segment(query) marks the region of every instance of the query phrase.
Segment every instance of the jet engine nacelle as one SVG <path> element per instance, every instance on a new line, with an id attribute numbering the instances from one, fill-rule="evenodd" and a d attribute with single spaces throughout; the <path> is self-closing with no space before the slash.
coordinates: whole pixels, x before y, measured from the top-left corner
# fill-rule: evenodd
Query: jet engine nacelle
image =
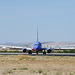
<path id="1" fill-rule="evenodd" d="M 32 48 L 24 48 L 23 47 L 22 52 L 24 52 L 24 53 L 32 50 Z"/>
<path id="2" fill-rule="evenodd" d="M 53 50 L 54 49 L 49 49 L 48 48 L 47 53 L 51 53 Z"/>
<path id="3" fill-rule="evenodd" d="M 26 48 L 21 50 L 23 51 L 21 52 L 25 52 L 23 53 L 27 52 L 27 49 Z"/>

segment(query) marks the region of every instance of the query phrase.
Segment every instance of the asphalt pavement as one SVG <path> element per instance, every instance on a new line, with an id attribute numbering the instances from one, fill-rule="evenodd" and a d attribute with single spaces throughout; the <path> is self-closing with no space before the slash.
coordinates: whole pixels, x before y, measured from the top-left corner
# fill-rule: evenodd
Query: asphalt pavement
<path id="1" fill-rule="evenodd" d="M 45 56 L 75 56 L 75 53 L 46 53 L 48 54 L 44 55 Z M 35 53 L 30 54 L 26 53 L 0 53 L 0 55 L 30 55 L 35 56 L 38 54 Z M 37 55 L 43 56 L 43 53 L 37 53 L 39 54 Z"/>

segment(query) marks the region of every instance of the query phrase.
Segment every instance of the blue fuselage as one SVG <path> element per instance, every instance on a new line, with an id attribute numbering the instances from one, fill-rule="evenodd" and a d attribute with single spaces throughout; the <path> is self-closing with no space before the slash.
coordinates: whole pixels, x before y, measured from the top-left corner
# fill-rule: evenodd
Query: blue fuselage
<path id="1" fill-rule="evenodd" d="M 38 42 L 34 42 L 33 45 L 33 50 L 36 51 L 41 51 L 42 49 L 42 44 L 41 43 L 37 41 Z"/>

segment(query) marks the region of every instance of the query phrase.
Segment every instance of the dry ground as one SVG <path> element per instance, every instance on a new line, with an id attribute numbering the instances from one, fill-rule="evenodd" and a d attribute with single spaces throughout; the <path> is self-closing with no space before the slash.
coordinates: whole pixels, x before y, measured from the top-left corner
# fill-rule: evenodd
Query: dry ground
<path id="1" fill-rule="evenodd" d="M 65 56 L 36 56 L 22 55 L 0 55 L 0 75 L 75 75 L 75 57 Z"/>

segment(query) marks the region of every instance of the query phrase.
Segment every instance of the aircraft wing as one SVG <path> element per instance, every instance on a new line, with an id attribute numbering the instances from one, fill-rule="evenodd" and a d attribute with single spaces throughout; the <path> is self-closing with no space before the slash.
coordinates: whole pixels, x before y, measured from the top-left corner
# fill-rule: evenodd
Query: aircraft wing
<path id="1" fill-rule="evenodd" d="M 54 48 L 42 48 L 42 49 L 47 51 L 47 53 L 52 53 L 53 49 Z"/>

